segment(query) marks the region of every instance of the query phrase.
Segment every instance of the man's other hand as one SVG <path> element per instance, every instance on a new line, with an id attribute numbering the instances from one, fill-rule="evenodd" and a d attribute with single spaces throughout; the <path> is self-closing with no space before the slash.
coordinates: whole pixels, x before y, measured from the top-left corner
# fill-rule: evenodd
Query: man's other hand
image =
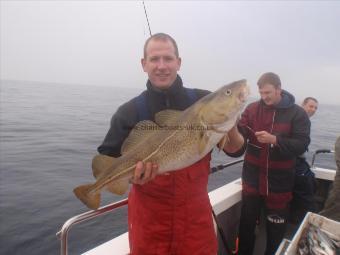
<path id="1" fill-rule="evenodd" d="M 271 134 L 266 131 L 258 131 L 260 132 L 255 132 L 255 137 L 256 135 L 257 139 L 260 143 L 271 144 L 276 145 L 276 136 Z"/>

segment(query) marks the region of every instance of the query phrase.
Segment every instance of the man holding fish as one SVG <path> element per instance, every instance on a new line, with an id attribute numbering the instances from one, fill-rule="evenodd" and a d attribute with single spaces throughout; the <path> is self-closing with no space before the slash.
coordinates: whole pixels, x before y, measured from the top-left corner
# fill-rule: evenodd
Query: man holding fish
<path id="1" fill-rule="evenodd" d="M 144 46 L 144 56 L 141 62 L 144 72 L 148 73 L 147 89 L 142 94 L 122 105 L 112 117 L 111 126 L 102 144 L 98 149 L 99 154 L 93 158 L 93 173 L 97 180 L 95 183 L 79 186 L 74 191 L 77 197 L 90 208 L 95 209 L 100 206 L 100 191 L 105 188 L 116 194 L 123 194 L 128 188 L 128 181 L 133 183 L 129 193 L 128 212 L 128 219 L 130 254 L 217 254 L 217 242 L 212 219 L 211 207 L 207 190 L 208 177 L 210 170 L 211 150 L 217 145 L 227 153 L 237 152 L 243 144 L 243 138 L 238 131 L 235 124 L 246 101 L 249 92 L 245 80 L 238 81 L 226 86 L 213 93 L 203 90 L 185 88 L 178 73 L 181 63 L 176 42 L 167 34 L 160 33 L 149 37 Z"/>

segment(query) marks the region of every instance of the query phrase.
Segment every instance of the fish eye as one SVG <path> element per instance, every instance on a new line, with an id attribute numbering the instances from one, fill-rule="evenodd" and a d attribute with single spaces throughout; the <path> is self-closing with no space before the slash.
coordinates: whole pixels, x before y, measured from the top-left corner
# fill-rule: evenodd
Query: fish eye
<path id="1" fill-rule="evenodd" d="M 229 89 L 225 91 L 225 95 L 230 96 L 232 93 L 233 92 Z"/>

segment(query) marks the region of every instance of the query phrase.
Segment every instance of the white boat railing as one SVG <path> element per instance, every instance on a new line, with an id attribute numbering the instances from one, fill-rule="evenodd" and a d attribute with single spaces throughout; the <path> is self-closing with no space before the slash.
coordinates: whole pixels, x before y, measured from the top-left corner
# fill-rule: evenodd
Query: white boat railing
<path id="1" fill-rule="evenodd" d="M 332 169 L 329 169 L 315 166 L 315 160 L 317 155 L 323 153 L 321 154 L 328 153 L 334 153 L 334 150 L 322 149 L 318 149 L 320 150 L 316 150 L 313 155 L 311 165 L 311 170 L 315 173 L 315 177 L 318 179 L 333 181 L 335 177 L 336 171 Z"/>
<path id="2" fill-rule="evenodd" d="M 313 155 L 311 164 L 311 168 L 314 168 L 314 165 L 317 154 L 324 153 L 334 153 L 334 150 L 324 149 L 318 149 L 320 150 L 316 150 Z"/>

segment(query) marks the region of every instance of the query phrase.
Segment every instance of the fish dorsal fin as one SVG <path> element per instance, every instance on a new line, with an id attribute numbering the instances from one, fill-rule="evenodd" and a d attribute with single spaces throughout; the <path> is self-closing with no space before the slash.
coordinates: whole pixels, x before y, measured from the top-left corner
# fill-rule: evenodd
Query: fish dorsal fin
<path id="1" fill-rule="evenodd" d="M 120 179 L 109 184 L 106 187 L 109 192 L 119 195 L 121 195 L 125 194 L 128 189 L 129 185 L 128 179 L 124 178 L 125 179 Z"/>
<path id="2" fill-rule="evenodd" d="M 161 111 L 156 114 L 155 115 L 155 122 L 160 126 L 166 126 L 171 124 L 173 119 L 179 118 L 179 117 L 182 112 L 183 111 L 173 110 L 165 110 Z"/>
<path id="3" fill-rule="evenodd" d="M 105 170 L 113 166 L 114 162 L 116 159 L 116 158 L 105 155 L 97 154 L 99 155 L 94 156 L 93 160 L 92 161 L 92 167 L 93 175 L 97 180 L 101 173 L 105 172 Z"/>
<path id="4" fill-rule="evenodd" d="M 131 130 L 129 135 L 125 140 L 121 148 L 121 153 L 122 155 L 131 150 L 138 144 L 142 142 L 144 140 L 148 139 L 150 135 L 155 134 L 156 131 L 161 129 L 157 124 L 152 121 L 148 120 L 143 120 L 145 121 L 138 122 L 132 130 Z"/>

